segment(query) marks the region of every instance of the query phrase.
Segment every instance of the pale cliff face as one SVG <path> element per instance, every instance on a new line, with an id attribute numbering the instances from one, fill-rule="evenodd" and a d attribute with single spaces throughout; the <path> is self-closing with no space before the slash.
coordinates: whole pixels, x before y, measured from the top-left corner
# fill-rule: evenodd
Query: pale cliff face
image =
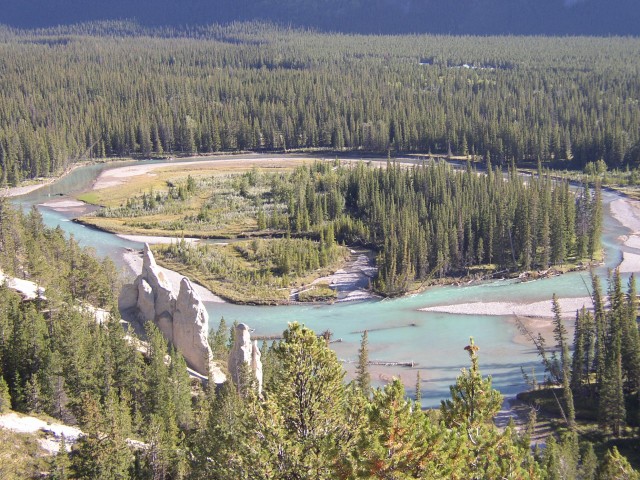
<path id="1" fill-rule="evenodd" d="M 258 394 L 262 393 L 262 370 L 261 355 L 256 342 L 251 340 L 251 329 L 245 324 L 242 323 L 237 325 L 234 334 L 234 343 L 231 351 L 229 357 L 228 365 L 229 371 L 234 382 L 237 385 L 239 381 L 241 363 L 246 363 L 251 369 L 256 377 L 258 388 Z"/>
<path id="2" fill-rule="evenodd" d="M 142 271 L 133 284 L 124 286 L 119 297 L 119 310 L 135 310 L 136 315 L 143 321 L 153 321 L 167 340 L 183 355 L 188 366 L 202 375 L 211 375 L 215 383 L 221 383 L 227 380 L 217 365 L 212 362 L 212 353 L 207 339 L 209 327 L 208 314 L 204 305 L 190 281 L 186 278 L 181 279 L 179 292 L 177 298 L 172 292 L 172 286 L 157 264 L 149 246 L 145 244 L 143 252 L 143 266 Z"/>

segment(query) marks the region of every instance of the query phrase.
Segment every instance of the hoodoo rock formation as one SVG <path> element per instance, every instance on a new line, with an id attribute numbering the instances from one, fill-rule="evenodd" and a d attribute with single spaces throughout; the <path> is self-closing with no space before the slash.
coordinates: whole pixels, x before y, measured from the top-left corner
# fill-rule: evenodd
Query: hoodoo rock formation
<path id="1" fill-rule="evenodd" d="M 229 355 L 228 368 L 230 375 L 237 386 L 240 380 L 242 364 L 246 363 L 254 374 L 257 382 L 259 395 L 262 391 L 262 371 L 261 354 L 256 340 L 252 341 L 250 335 L 250 329 L 246 324 L 241 323 L 236 326 L 234 334 L 234 341 L 232 349 Z"/>
<path id="2" fill-rule="evenodd" d="M 187 278 L 182 279 L 177 298 L 173 293 L 171 284 L 156 263 L 148 244 L 144 244 L 143 253 L 143 265 L 141 273 L 132 284 L 123 285 L 118 301 L 120 312 L 131 311 L 143 322 L 153 321 L 168 341 L 183 355 L 188 366 L 199 374 L 205 375 L 210 374 L 215 383 L 222 383 L 227 379 L 220 369 L 212 360 L 212 354 L 207 338 L 209 329 L 207 312 L 199 296 Z"/>

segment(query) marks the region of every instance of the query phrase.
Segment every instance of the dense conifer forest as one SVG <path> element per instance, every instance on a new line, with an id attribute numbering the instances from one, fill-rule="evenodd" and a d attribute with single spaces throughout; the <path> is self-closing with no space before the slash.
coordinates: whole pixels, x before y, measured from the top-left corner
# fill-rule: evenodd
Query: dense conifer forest
<path id="1" fill-rule="evenodd" d="M 397 154 L 418 152 L 490 157 L 493 165 L 539 161 L 557 166 L 582 168 L 586 163 L 602 159 L 611 167 L 636 167 L 640 160 L 639 66 L 640 42 L 632 38 L 455 37 L 420 35 L 388 37 L 314 33 L 257 24 L 205 27 L 144 29 L 129 23 L 102 23 L 24 32 L 3 27 L 0 33 L 0 183 L 13 185 L 24 179 L 55 174 L 78 159 L 138 155 L 142 157 L 244 150 L 271 151 L 314 148 Z"/>

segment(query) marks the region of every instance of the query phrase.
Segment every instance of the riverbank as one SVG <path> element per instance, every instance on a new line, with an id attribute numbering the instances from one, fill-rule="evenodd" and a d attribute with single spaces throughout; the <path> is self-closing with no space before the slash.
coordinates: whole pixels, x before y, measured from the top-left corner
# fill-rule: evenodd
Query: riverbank
<path id="1" fill-rule="evenodd" d="M 622 273 L 631 273 L 640 272 L 640 254 L 636 253 L 630 250 L 640 250 L 640 202 L 623 197 L 611 202 L 610 206 L 612 216 L 632 232 L 628 234 L 622 235 L 618 238 L 623 242 L 622 254 L 623 258 L 619 268 Z"/>

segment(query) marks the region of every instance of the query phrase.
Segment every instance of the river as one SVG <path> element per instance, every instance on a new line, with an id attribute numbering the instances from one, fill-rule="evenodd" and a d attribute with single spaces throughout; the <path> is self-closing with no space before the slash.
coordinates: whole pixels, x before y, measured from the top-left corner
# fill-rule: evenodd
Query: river
<path id="1" fill-rule="evenodd" d="M 329 329 L 334 335 L 332 347 L 344 362 L 348 375 L 353 372 L 362 330 L 369 330 L 369 360 L 396 362 L 414 362 L 414 368 L 376 366 L 371 368 L 373 384 L 380 385 L 393 376 L 400 376 L 404 381 L 409 394 L 413 394 L 418 369 L 422 379 L 421 388 L 423 407 L 439 406 L 440 400 L 449 396 L 449 388 L 462 368 L 468 365 L 468 354 L 463 350 L 472 335 L 478 347 L 482 374 L 492 374 L 494 386 L 508 397 L 526 388 L 521 372 L 521 367 L 530 372 L 533 366 L 541 378 L 542 368 L 532 347 L 517 339 L 518 332 L 511 316 L 463 315 L 418 311 L 424 307 L 474 302 L 515 302 L 524 303 L 549 300 L 554 292 L 563 297 L 583 297 L 589 294 L 585 282 L 590 285 L 589 273 L 575 272 L 533 282 L 495 281 L 465 286 L 435 287 L 417 295 L 391 300 L 373 300 L 326 305 L 262 307 L 207 303 L 211 326 L 216 327 L 222 315 L 229 325 L 235 320 L 249 324 L 260 335 L 278 334 L 292 321 L 303 323 L 318 332 Z M 98 255 L 111 257 L 120 267 L 125 268 L 122 256 L 126 249 L 139 249 L 143 245 L 71 222 L 73 212 L 61 213 L 40 205 L 54 198 L 64 198 L 89 188 L 102 170 L 124 165 L 119 163 L 101 164 L 78 168 L 60 180 L 24 196 L 15 198 L 13 202 L 27 208 L 38 205 L 47 226 L 59 226 L 74 237 L 81 245 L 93 247 Z M 620 263 L 622 244 L 618 237 L 627 231 L 610 213 L 609 204 L 620 196 L 611 192 L 603 192 L 605 214 L 603 240 L 607 262 L 596 271 L 602 275 Z"/>

